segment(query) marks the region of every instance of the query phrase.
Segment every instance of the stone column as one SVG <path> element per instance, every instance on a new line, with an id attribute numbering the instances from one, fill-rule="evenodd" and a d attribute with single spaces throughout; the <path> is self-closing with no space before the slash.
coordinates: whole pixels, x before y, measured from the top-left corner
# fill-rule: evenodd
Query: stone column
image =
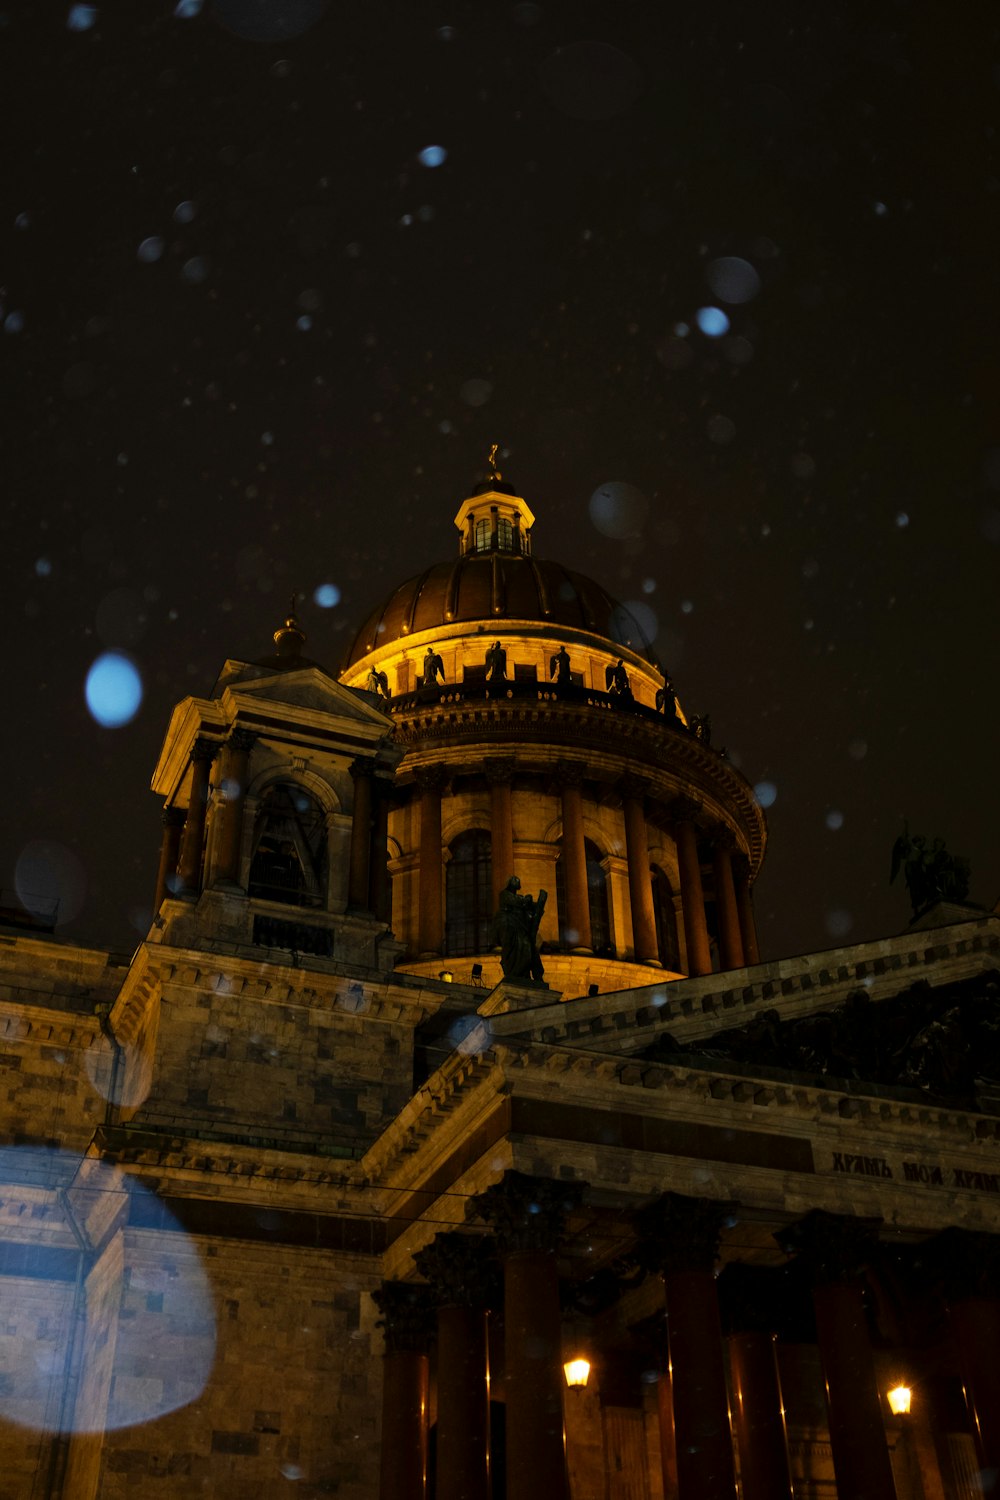
<path id="1" fill-rule="evenodd" d="M 657 1410 L 660 1447 L 661 1470 L 664 1500 L 677 1500 L 678 1493 L 677 1453 L 673 1409 L 673 1384 L 669 1356 L 666 1361 L 666 1368 L 660 1371 L 657 1386 Z"/>
<path id="2" fill-rule="evenodd" d="M 185 820 L 185 810 L 171 806 L 165 806 L 162 815 L 162 827 L 161 848 L 153 907 L 153 916 L 157 914 L 165 897 L 174 894 L 174 887 L 178 881 L 170 879 L 176 875 L 181 837 L 181 833 Z"/>
<path id="3" fill-rule="evenodd" d="M 734 1262 L 722 1274 L 717 1283 L 724 1326 L 727 1330 L 732 1391 L 732 1416 L 739 1449 L 742 1500 L 792 1500 L 793 1492 L 789 1461 L 784 1409 L 776 1356 L 774 1325 L 778 1317 L 778 1305 L 782 1292 L 778 1272 Z"/>
<path id="4" fill-rule="evenodd" d="M 384 1334 L 380 1500 L 427 1500 L 428 1418 L 428 1351 L 433 1323 L 433 1307 L 425 1287 L 397 1282 L 386 1282 L 372 1294 L 381 1314 L 378 1323 Z"/>
<path id="5" fill-rule="evenodd" d="M 677 850 L 681 900 L 686 943 L 688 971 L 691 976 L 707 975 L 712 969 L 695 825 L 691 820 L 695 808 L 690 804 L 682 801 L 679 807 L 675 803 L 675 818 L 674 833 Z"/>
<path id="6" fill-rule="evenodd" d="M 391 925 L 391 882 L 388 867 L 388 822 L 391 798 L 391 785 L 386 778 L 376 778 L 374 784 L 374 795 L 375 807 L 370 861 L 371 867 L 371 901 L 372 909 L 379 920 Z"/>
<path id="7" fill-rule="evenodd" d="M 237 727 L 231 733 L 223 747 L 221 761 L 221 826 L 214 847 L 212 885 L 238 886 L 249 755 L 257 737 L 250 731 Z"/>
<path id="8" fill-rule="evenodd" d="M 938 1235 L 921 1250 L 941 1277 L 980 1468 L 1000 1473 L 1000 1236 L 951 1228 Z"/>
<path id="9" fill-rule="evenodd" d="M 718 917 L 721 965 L 724 970 L 740 968 L 745 963 L 734 883 L 732 852 L 735 842 L 729 829 L 718 828 L 713 837 L 713 856 L 716 902 Z"/>
<path id="10" fill-rule="evenodd" d="M 635 962 L 659 964 L 644 804 L 644 797 L 647 783 L 642 778 L 626 777 L 618 784 L 621 794 L 624 820 Z"/>
<path id="11" fill-rule="evenodd" d="M 735 1205 L 667 1193 L 636 1215 L 640 1257 L 649 1269 L 662 1273 L 666 1296 L 679 1500 L 735 1500 L 736 1484 L 720 1318 L 714 1274 L 722 1223 Z"/>
<path id="12" fill-rule="evenodd" d="M 498 910 L 500 893 L 514 872 L 514 858 L 511 784 L 514 772 L 514 760 L 488 759 L 485 763 L 485 772 L 490 786 L 491 808 L 491 870 L 493 911 Z"/>
<path id="13" fill-rule="evenodd" d="M 189 896 L 197 894 L 201 883 L 201 870 L 209 789 L 210 767 L 218 749 L 218 743 L 199 736 L 195 741 L 191 754 L 192 775 L 189 804 L 182 834 L 178 868 L 181 892 Z"/>
<path id="14" fill-rule="evenodd" d="M 488 1308 L 498 1303 L 500 1292 L 500 1270 L 492 1237 L 445 1231 L 414 1257 L 417 1270 L 428 1279 L 437 1307 L 437 1431 L 435 1500 L 491 1500 L 489 1403 Z"/>
<path id="15" fill-rule="evenodd" d="M 520 1500 L 569 1500 L 563 1432 L 563 1384 L 559 1287 L 555 1252 L 568 1212 L 579 1203 L 582 1186 L 534 1178 L 517 1172 L 508 1172 L 503 1181 L 472 1200 L 478 1214 L 492 1226 L 503 1256 L 506 1389 L 507 1393 L 507 1494 Z"/>
<path id="16" fill-rule="evenodd" d="M 737 855 L 733 861 L 733 868 L 736 900 L 744 959 L 746 965 L 757 965 L 760 961 L 749 876 L 749 860 L 744 855 Z"/>
<path id="17" fill-rule="evenodd" d="M 370 908 L 370 868 L 373 822 L 373 762 L 366 760 L 356 759 L 349 768 L 354 788 L 350 846 L 347 909 L 356 913 L 367 912 Z"/>
<path id="18" fill-rule="evenodd" d="M 420 956 L 435 956 L 441 953 L 443 946 L 443 866 L 441 804 L 441 792 L 448 775 L 442 767 L 426 767 L 414 772 L 414 779 L 420 791 L 420 847 L 418 903 L 418 948 Z"/>
<path id="19" fill-rule="evenodd" d="M 804 1255 L 811 1273 L 819 1350 L 824 1375 L 833 1462 L 839 1495 L 863 1497 L 867 1500 L 895 1500 L 895 1489 L 862 1297 L 862 1269 L 872 1254 L 879 1220 L 855 1218 L 814 1210 L 774 1236 L 785 1252 Z"/>
<path id="20" fill-rule="evenodd" d="M 584 831 L 582 793 L 583 768 L 572 764 L 561 762 L 556 772 L 560 790 L 562 822 L 562 854 L 567 902 L 566 923 L 578 936 L 571 946 L 574 951 L 592 952 L 592 942 Z"/>

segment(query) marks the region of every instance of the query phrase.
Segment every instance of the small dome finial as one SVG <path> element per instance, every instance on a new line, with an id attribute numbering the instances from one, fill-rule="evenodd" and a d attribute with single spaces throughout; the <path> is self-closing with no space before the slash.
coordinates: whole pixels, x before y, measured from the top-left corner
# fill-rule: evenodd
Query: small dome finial
<path id="1" fill-rule="evenodd" d="M 490 481 L 498 481 L 502 480 L 502 474 L 497 467 L 496 457 L 500 446 L 496 442 L 491 445 L 488 462 L 490 477 Z"/>
<path id="2" fill-rule="evenodd" d="M 279 657 L 300 656 L 306 637 L 300 626 L 295 613 L 297 595 L 292 593 L 289 610 L 283 625 L 273 633 L 273 638 Z"/>

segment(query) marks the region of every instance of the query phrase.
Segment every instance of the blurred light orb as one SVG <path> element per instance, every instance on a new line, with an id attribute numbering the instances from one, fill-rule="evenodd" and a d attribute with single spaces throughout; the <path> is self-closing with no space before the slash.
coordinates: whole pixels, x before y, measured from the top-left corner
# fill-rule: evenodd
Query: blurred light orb
<path id="1" fill-rule="evenodd" d="M 159 236 L 151 236 L 146 238 L 138 245 L 137 257 L 143 264 L 151 264 L 160 260 L 164 250 L 164 239 Z"/>
<path id="2" fill-rule="evenodd" d="M 182 267 L 181 274 L 183 280 L 192 285 L 199 285 L 207 279 L 209 272 L 209 263 L 206 257 L 196 256 L 187 260 Z"/>
<path id="3" fill-rule="evenodd" d="M 56 926 L 72 921 L 82 910 L 86 900 L 87 882 L 85 868 L 76 854 L 64 845 L 52 839 L 35 839 L 28 842 L 21 851 L 15 864 L 14 883 L 18 899 L 26 910 L 39 917 L 53 921 Z"/>
<path id="4" fill-rule="evenodd" d="M 174 221 L 180 224 L 186 224 L 192 222 L 196 215 L 197 210 L 194 202 L 190 200 L 185 200 L 177 204 L 173 212 Z"/>
<path id="5" fill-rule="evenodd" d="M 727 337 L 722 344 L 723 357 L 730 363 L 737 366 L 743 366 L 748 364 L 754 359 L 754 347 L 747 338 L 738 335 Z"/>
<path id="6" fill-rule="evenodd" d="M 824 925 L 828 933 L 833 937 L 838 938 L 845 937 L 851 930 L 854 924 L 853 916 L 845 909 L 833 909 L 824 914 Z"/>
<path id="7" fill-rule="evenodd" d="M 455 27 L 450 25 L 442 25 L 436 29 L 435 33 L 438 39 L 445 42 L 453 41 L 457 35 L 457 31 Z"/>
<path id="8" fill-rule="evenodd" d="M 768 808 L 774 805 L 778 794 L 776 785 L 767 779 L 753 785 L 753 790 L 759 804 L 763 808 Z"/>
<path id="9" fill-rule="evenodd" d="M 334 583 L 323 583 L 316 588 L 313 595 L 314 603 L 321 608 L 325 609 L 334 608 L 341 600 L 341 591 Z"/>
<path id="10" fill-rule="evenodd" d="M 211 13 L 225 28 L 244 40 L 262 42 L 281 41 L 302 35 L 320 20 L 327 10 L 329 0 L 256 0 L 212 0 Z"/>
<path id="11" fill-rule="evenodd" d="M 832 809 L 825 815 L 825 823 L 827 828 L 831 831 L 838 831 L 844 826 L 844 816 L 842 812 L 836 809 Z"/>
<path id="12" fill-rule="evenodd" d="M 296 326 L 299 331 L 304 332 L 311 331 L 313 324 L 313 320 L 309 315 L 303 314 L 298 317 L 296 321 Z"/>
<path id="13" fill-rule="evenodd" d="M 178 0 L 174 10 L 174 16 L 178 18 L 185 19 L 193 18 L 199 14 L 203 7 L 203 0 Z"/>
<path id="14" fill-rule="evenodd" d="M 91 715 L 102 727 L 115 728 L 124 726 L 136 716 L 143 698 L 143 684 L 138 670 L 128 657 L 118 651 L 107 651 L 98 656 L 89 670 L 85 685 L 85 699 Z"/>
<path id="15" fill-rule="evenodd" d="M 659 623 L 657 616 L 649 605 L 641 601 L 630 601 L 616 607 L 612 612 L 609 623 L 609 634 L 617 643 L 640 651 L 651 645 L 658 633 Z"/>
<path id="16" fill-rule="evenodd" d="M 888 211 L 888 206 L 883 202 L 877 200 L 874 204 L 874 211 L 876 215 L 882 217 L 887 215 Z"/>
<path id="17" fill-rule="evenodd" d="M 417 158 L 421 165 L 427 168 L 436 168 L 442 166 L 447 159 L 448 151 L 441 145 L 430 145 L 421 149 L 417 154 Z"/>
<path id="18" fill-rule="evenodd" d="M 4 321 L 4 328 L 7 333 L 17 333 L 23 330 L 24 326 L 24 314 L 19 310 L 13 310 L 6 317 Z"/>
<path id="19" fill-rule="evenodd" d="M 674 325 L 673 332 L 679 338 L 686 338 L 690 332 L 690 326 L 684 322 L 679 322 Z"/>
<path id="20" fill-rule="evenodd" d="M 47 577 L 51 575 L 52 571 L 52 562 L 46 557 L 41 557 L 36 560 L 35 567 L 36 575 L 40 577 Z"/>
<path id="21" fill-rule="evenodd" d="M 656 591 L 657 584 L 655 579 L 648 577 L 642 580 L 642 589 L 644 594 L 651 594 Z"/>
<path id="22" fill-rule="evenodd" d="M 492 383 L 484 379 L 474 379 L 467 380 L 461 387 L 459 393 L 462 400 L 471 407 L 478 407 L 484 405 L 489 399 L 493 391 Z"/>
<path id="23" fill-rule="evenodd" d="M 680 609 L 682 613 L 689 616 L 694 610 L 694 602 L 688 598 L 681 601 Z"/>
<path id="24" fill-rule="evenodd" d="M 895 520 L 896 527 L 901 529 L 906 527 L 909 525 L 910 517 L 904 510 L 897 513 Z"/>
<path id="25" fill-rule="evenodd" d="M 623 481 L 610 481 L 601 485 L 592 493 L 588 505 L 590 520 L 596 530 L 606 537 L 618 540 L 640 536 L 650 507 L 647 498 L 638 487 Z"/>
<path id="26" fill-rule="evenodd" d="M 78 3 L 71 7 L 67 17 L 67 29 L 77 32 L 82 32 L 90 29 L 95 25 L 98 18 L 97 7 L 89 4 Z"/>
<path id="27" fill-rule="evenodd" d="M 760 278 L 754 267 L 747 261 L 739 257 L 729 256 L 712 260 L 706 270 L 706 280 L 713 293 L 721 300 L 730 304 L 743 304 L 753 299 L 761 289 Z"/>
<path id="28" fill-rule="evenodd" d="M 721 337 L 729 331 L 730 324 L 728 316 L 722 309 L 712 306 L 708 306 L 698 309 L 696 315 L 696 321 L 700 330 L 706 337 L 715 338 Z"/>
<path id="29" fill-rule="evenodd" d="M 31 223 L 30 213 L 26 212 L 21 212 L 16 217 L 14 222 L 15 226 L 18 230 L 24 230 L 30 227 Z"/>

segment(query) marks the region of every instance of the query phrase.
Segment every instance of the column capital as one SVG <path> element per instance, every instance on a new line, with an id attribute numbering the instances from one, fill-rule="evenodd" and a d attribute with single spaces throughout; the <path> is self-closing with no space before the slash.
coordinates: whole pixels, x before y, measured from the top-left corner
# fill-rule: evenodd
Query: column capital
<path id="1" fill-rule="evenodd" d="M 553 777 L 558 787 L 581 787 L 586 777 L 586 767 L 579 763 L 571 761 L 559 760 L 553 770 Z"/>
<path id="2" fill-rule="evenodd" d="M 922 1242 L 916 1252 L 917 1263 L 928 1270 L 932 1280 L 938 1284 L 948 1304 L 978 1298 L 1000 1299 L 1000 1235 L 951 1227 Z"/>
<path id="3" fill-rule="evenodd" d="M 448 781 L 450 773 L 447 767 L 436 765 L 416 767 L 413 771 L 413 779 L 420 791 L 441 791 Z"/>
<path id="4" fill-rule="evenodd" d="M 486 757 L 482 763 L 482 769 L 490 785 L 510 785 L 516 771 L 516 763 L 513 757 L 509 758 Z"/>
<path id="5" fill-rule="evenodd" d="M 161 816 L 161 821 L 164 827 L 173 828 L 182 827 L 186 818 L 186 810 L 175 806 L 164 806 Z"/>
<path id="6" fill-rule="evenodd" d="M 414 1262 L 417 1269 L 428 1281 L 431 1294 L 438 1305 L 481 1309 L 499 1307 L 502 1303 L 502 1279 L 496 1243 L 491 1235 L 476 1235 L 454 1231 L 438 1233 L 433 1241 L 415 1254 Z"/>
<path id="7" fill-rule="evenodd" d="M 665 810 L 669 819 L 674 823 L 695 823 L 702 811 L 701 801 L 682 795 L 669 800 L 665 804 Z"/>
<path id="8" fill-rule="evenodd" d="M 722 1228 L 738 1206 L 735 1202 L 695 1198 L 672 1192 L 668 1192 L 635 1214 L 634 1221 L 639 1237 L 638 1256 L 647 1269 L 669 1275 L 678 1272 L 712 1272 L 717 1259 Z"/>
<path id="9" fill-rule="evenodd" d="M 226 744 L 236 752 L 249 753 L 256 743 L 259 737 L 256 732 L 241 726 L 237 726 L 231 731 Z"/>
<path id="10" fill-rule="evenodd" d="M 563 1232 L 567 1217 L 581 1202 L 584 1185 L 539 1178 L 515 1171 L 508 1171 L 502 1180 L 471 1199 L 470 1206 L 473 1213 L 491 1225 L 501 1252 L 524 1251 L 554 1251 Z"/>
<path id="11" fill-rule="evenodd" d="M 721 851 L 734 854 L 738 848 L 736 836 L 726 824 L 718 824 L 709 829 L 709 837 L 715 851 Z"/>
<path id="12" fill-rule="evenodd" d="M 204 736 L 197 736 L 192 746 L 190 757 L 192 762 L 213 762 L 220 748 L 221 741 L 210 739 Z"/>
<path id="13" fill-rule="evenodd" d="M 353 780 L 363 777 L 372 778 L 375 773 L 375 765 L 374 760 L 358 757 L 351 762 L 348 769 Z"/>
<path id="14" fill-rule="evenodd" d="M 880 1217 L 857 1217 L 814 1209 L 776 1234 L 775 1238 L 784 1253 L 801 1257 L 810 1269 L 814 1286 L 857 1282 L 872 1257 L 878 1229 L 883 1222 Z"/>
<path id="15" fill-rule="evenodd" d="M 630 773 L 619 778 L 616 784 L 616 788 L 622 797 L 642 801 L 648 793 L 650 785 L 649 778 Z"/>
<path id="16" fill-rule="evenodd" d="M 435 1325 L 435 1304 L 428 1288 L 420 1284 L 386 1281 L 371 1293 L 380 1313 L 375 1325 L 383 1330 L 386 1353 L 405 1351 L 416 1353 L 426 1353 L 432 1338 Z"/>

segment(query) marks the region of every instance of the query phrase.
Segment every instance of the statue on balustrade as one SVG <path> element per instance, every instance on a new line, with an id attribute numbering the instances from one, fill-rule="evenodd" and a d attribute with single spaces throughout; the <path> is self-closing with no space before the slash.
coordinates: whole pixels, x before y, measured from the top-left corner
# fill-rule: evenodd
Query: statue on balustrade
<path id="1" fill-rule="evenodd" d="M 657 712 L 663 712 L 669 724 L 677 721 L 676 698 L 672 682 L 669 676 L 665 676 L 663 687 L 657 690 L 655 697 L 655 707 Z"/>
<path id="2" fill-rule="evenodd" d="M 512 875 L 499 895 L 499 906 L 494 918 L 494 941 L 501 946 L 501 964 L 505 980 L 542 982 L 544 971 L 538 951 L 538 931 L 548 894 L 540 890 L 537 901 L 528 895 L 520 895 L 520 879 Z"/>
<path id="3" fill-rule="evenodd" d="M 487 680 L 495 682 L 505 681 L 507 677 L 507 654 L 505 648 L 496 640 L 486 653 Z"/>
<path id="4" fill-rule="evenodd" d="M 550 658 L 550 678 L 555 678 L 557 686 L 569 686 L 572 682 L 570 657 L 565 645 L 561 645 L 558 652 Z"/>
<path id="5" fill-rule="evenodd" d="M 372 666 L 366 684 L 366 690 L 381 697 L 389 702 L 390 696 L 387 673 Z"/>
<path id="6" fill-rule="evenodd" d="M 610 695 L 627 700 L 633 700 L 633 695 L 627 670 L 624 666 L 623 659 L 619 658 L 614 666 L 609 665 L 606 669 L 606 688 Z"/>
<path id="7" fill-rule="evenodd" d="M 914 917 L 939 900 L 961 902 L 968 897 L 970 878 L 970 862 L 963 857 L 950 855 L 943 840 L 937 837 L 930 843 L 923 835 L 909 835 L 908 823 L 904 821 L 904 830 L 893 846 L 890 885 L 902 869 Z"/>
<path id="8" fill-rule="evenodd" d="M 433 647 L 428 647 L 423 662 L 423 681 L 425 687 L 434 687 L 440 682 L 443 686 L 445 678 L 444 665 L 441 656 L 434 651 Z"/>
<path id="9" fill-rule="evenodd" d="M 711 745 L 712 728 L 710 715 L 692 715 L 689 726 L 695 738 L 701 741 L 706 745 Z"/>

